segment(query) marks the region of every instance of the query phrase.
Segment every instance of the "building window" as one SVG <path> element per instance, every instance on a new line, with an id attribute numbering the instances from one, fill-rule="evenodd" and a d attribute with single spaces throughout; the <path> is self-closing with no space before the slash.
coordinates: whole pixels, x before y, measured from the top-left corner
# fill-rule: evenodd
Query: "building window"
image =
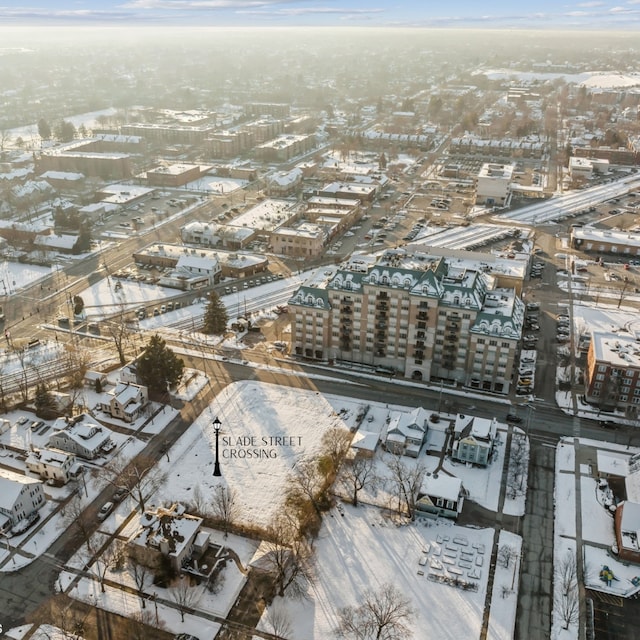
<path id="1" fill-rule="evenodd" d="M 483 338 L 478 338 L 477 340 L 477 344 L 485 344 L 485 339 Z"/>

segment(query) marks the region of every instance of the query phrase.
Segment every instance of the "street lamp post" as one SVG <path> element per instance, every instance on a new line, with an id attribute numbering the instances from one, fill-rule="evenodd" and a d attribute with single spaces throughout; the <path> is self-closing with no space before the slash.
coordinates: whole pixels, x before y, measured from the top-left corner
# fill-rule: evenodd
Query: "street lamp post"
<path id="1" fill-rule="evenodd" d="M 221 473 L 219 461 L 219 435 L 221 423 L 216 415 L 216 417 L 213 422 L 215 433 L 215 445 L 216 443 L 215 452 L 215 456 L 214 469 L 213 476 L 221 477 Z"/>

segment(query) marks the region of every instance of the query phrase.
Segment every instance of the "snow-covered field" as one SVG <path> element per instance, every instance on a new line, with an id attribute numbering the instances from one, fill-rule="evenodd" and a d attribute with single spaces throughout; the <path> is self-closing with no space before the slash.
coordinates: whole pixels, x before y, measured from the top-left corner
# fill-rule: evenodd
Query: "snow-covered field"
<path id="1" fill-rule="evenodd" d="M 175 501 L 190 503 L 196 485 L 204 495 L 209 495 L 221 481 L 236 491 L 240 509 L 246 524 L 266 527 L 282 505 L 288 475 L 296 463 L 305 457 L 312 457 L 320 451 L 322 435 L 333 426 L 348 429 L 354 425 L 359 404 L 347 399 L 320 395 L 311 389 L 292 389 L 274 385 L 251 382 L 239 382 L 226 386 L 206 412 L 201 415 L 171 451 L 171 463 L 162 463 L 170 475 L 165 486 L 159 491 L 156 497 L 159 503 Z M 219 438 L 222 479 L 213 476 L 215 453 L 215 436 L 213 421 L 216 417 L 221 421 L 221 429 Z M 337 415 L 341 408 L 347 409 L 346 414 Z"/>
<path id="2" fill-rule="evenodd" d="M 316 581 L 310 591 L 310 599 L 301 601 L 276 600 L 274 604 L 287 610 L 291 623 L 291 638 L 310 640 L 324 640 L 331 638 L 338 621 L 337 611 L 342 607 L 360 604 L 364 590 L 378 588 L 391 581 L 409 601 L 416 614 L 409 625 L 415 638 L 468 639 L 479 638 L 486 594 L 488 569 L 494 530 L 461 528 L 449 522 L 430 523 L 426 521 L 400 526 L 383 516 L 381 511 L 372 507 L 353 507 L 345 505 L 343 518 L 336 509 L 325 519 L 316 544 Z M 466 590 L 430 579 L 429 576 L 455 576 L 477 584 L 478 591 Z M 419 564 L 424 556 L 426 564 Z"/>

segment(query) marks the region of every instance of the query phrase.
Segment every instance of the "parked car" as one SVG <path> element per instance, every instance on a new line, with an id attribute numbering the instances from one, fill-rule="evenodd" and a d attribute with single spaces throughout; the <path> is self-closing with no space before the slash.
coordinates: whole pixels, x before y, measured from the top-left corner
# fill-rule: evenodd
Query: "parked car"
<path id="1" fill-rule="evenodd" d="M 30 427 L 32 431 L 36 431 L 40 429 L 45 423 L 40 420 L 36 420 L 38 421 L 33 421 L 30 426 Z"/>
<path id="2" fill-rule="evenodd" d="M 124 487 L 118 487 L 114 493 L 113 495 L 113 499 L 115 502 L 119 502 L 123 500 L 126 496 L 128 494 L 128 490 Z"/>
<path id="3" fill-rule="evenodd" d="M 21 426 L 27 423 L 29 419 L 29 418 L 25 416 L 21 416 L 21 417 L 17 419 L 16 424 L 21 425 Z"/>
<path id="4" fill-rule="evenodd" d="M 516 414 L 512 413 L 508 413 L 506 417 L 507 422 L 513 423 L 517 424 L 522 422 L 522 418 Z"/>
<path id="5" fill-rule="evenodd" d="M 113 509 L 114 507 L 114 503 L 110 501 L 104 504 L 100 509 L 98 513 L 98 520 L 102 520 L 106 519 Z"/>

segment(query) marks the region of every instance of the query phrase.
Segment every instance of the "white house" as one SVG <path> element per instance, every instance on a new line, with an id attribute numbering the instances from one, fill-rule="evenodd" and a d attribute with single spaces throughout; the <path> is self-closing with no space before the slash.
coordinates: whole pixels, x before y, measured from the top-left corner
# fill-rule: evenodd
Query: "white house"
<path id="1" fill-rule="evenodd" d="M 106 400 L 99 402 L 99 408 L 113 417 L 124 421 L 130 423 L 136 420 L 143 412 L 148 402 L 148 392 L 147 387 L 140 385 L 127 382 L 119 382 L 114 389 L 106 393 Z"/>
<path id="2" fill-rule="evenodd" d="M 6 532 L 20 522 L 39 510 L 45 503 L 46 499 L 42 482 L 25 476 L 9 470 L 0 468 L 0 531 Z"/>
<path id="3" fill-rule="evenodd" d="M 53 424 L 54 431 L 48 439 L 47 447 L 60 449 L 74 454 L 85 459 L 94 459 L 101 453 L 104 448 L 109 448 L 111 441 L 111 432 L 103 426 L 95 424 L 92 417 L 86 414 L 82 414 L 70 420 L 59 418 Z"/>
<path id="4" fill-rule="evenodd" d="M 393 412 L 390 417 L 385 438 L 385 447 L 387 451 L 399 455 L 405 455 L 417 458 L 426 438 L 428 429 L 428 415 L 424 408 L 418 407 L 409 413 L 401 412 Z"/>
<path id="5" fill-rule="evenodd" d="M 441 473 L 429 475 L 424 479 L 416 504 L 416 514 L 434 518 L 440 516 L 456 519 L 462 510 L 465 494 L 461 479 Z"/>
<path id="6" fill-rule="evenodd" d="M 25 461 L 27 468 L 34 473 L 38 474 L 43 480 L 53 480 L 65 484 L 70 480 L 77 478 L 82 471 L 82 466 L 77 462 L 74 454 L 57 449 L 40 448 L 42 449 L 35 449 L 29 453 Z"/>
<path id="7" fill-rule="evenodd" d="M 452 447 L 452 457 L 459 461 L 485 466 L 489 463 L 497 431 L 497 420 L 476 417 L 459 414 L 456 418 L 454 429 L 456 437 Z"/>

